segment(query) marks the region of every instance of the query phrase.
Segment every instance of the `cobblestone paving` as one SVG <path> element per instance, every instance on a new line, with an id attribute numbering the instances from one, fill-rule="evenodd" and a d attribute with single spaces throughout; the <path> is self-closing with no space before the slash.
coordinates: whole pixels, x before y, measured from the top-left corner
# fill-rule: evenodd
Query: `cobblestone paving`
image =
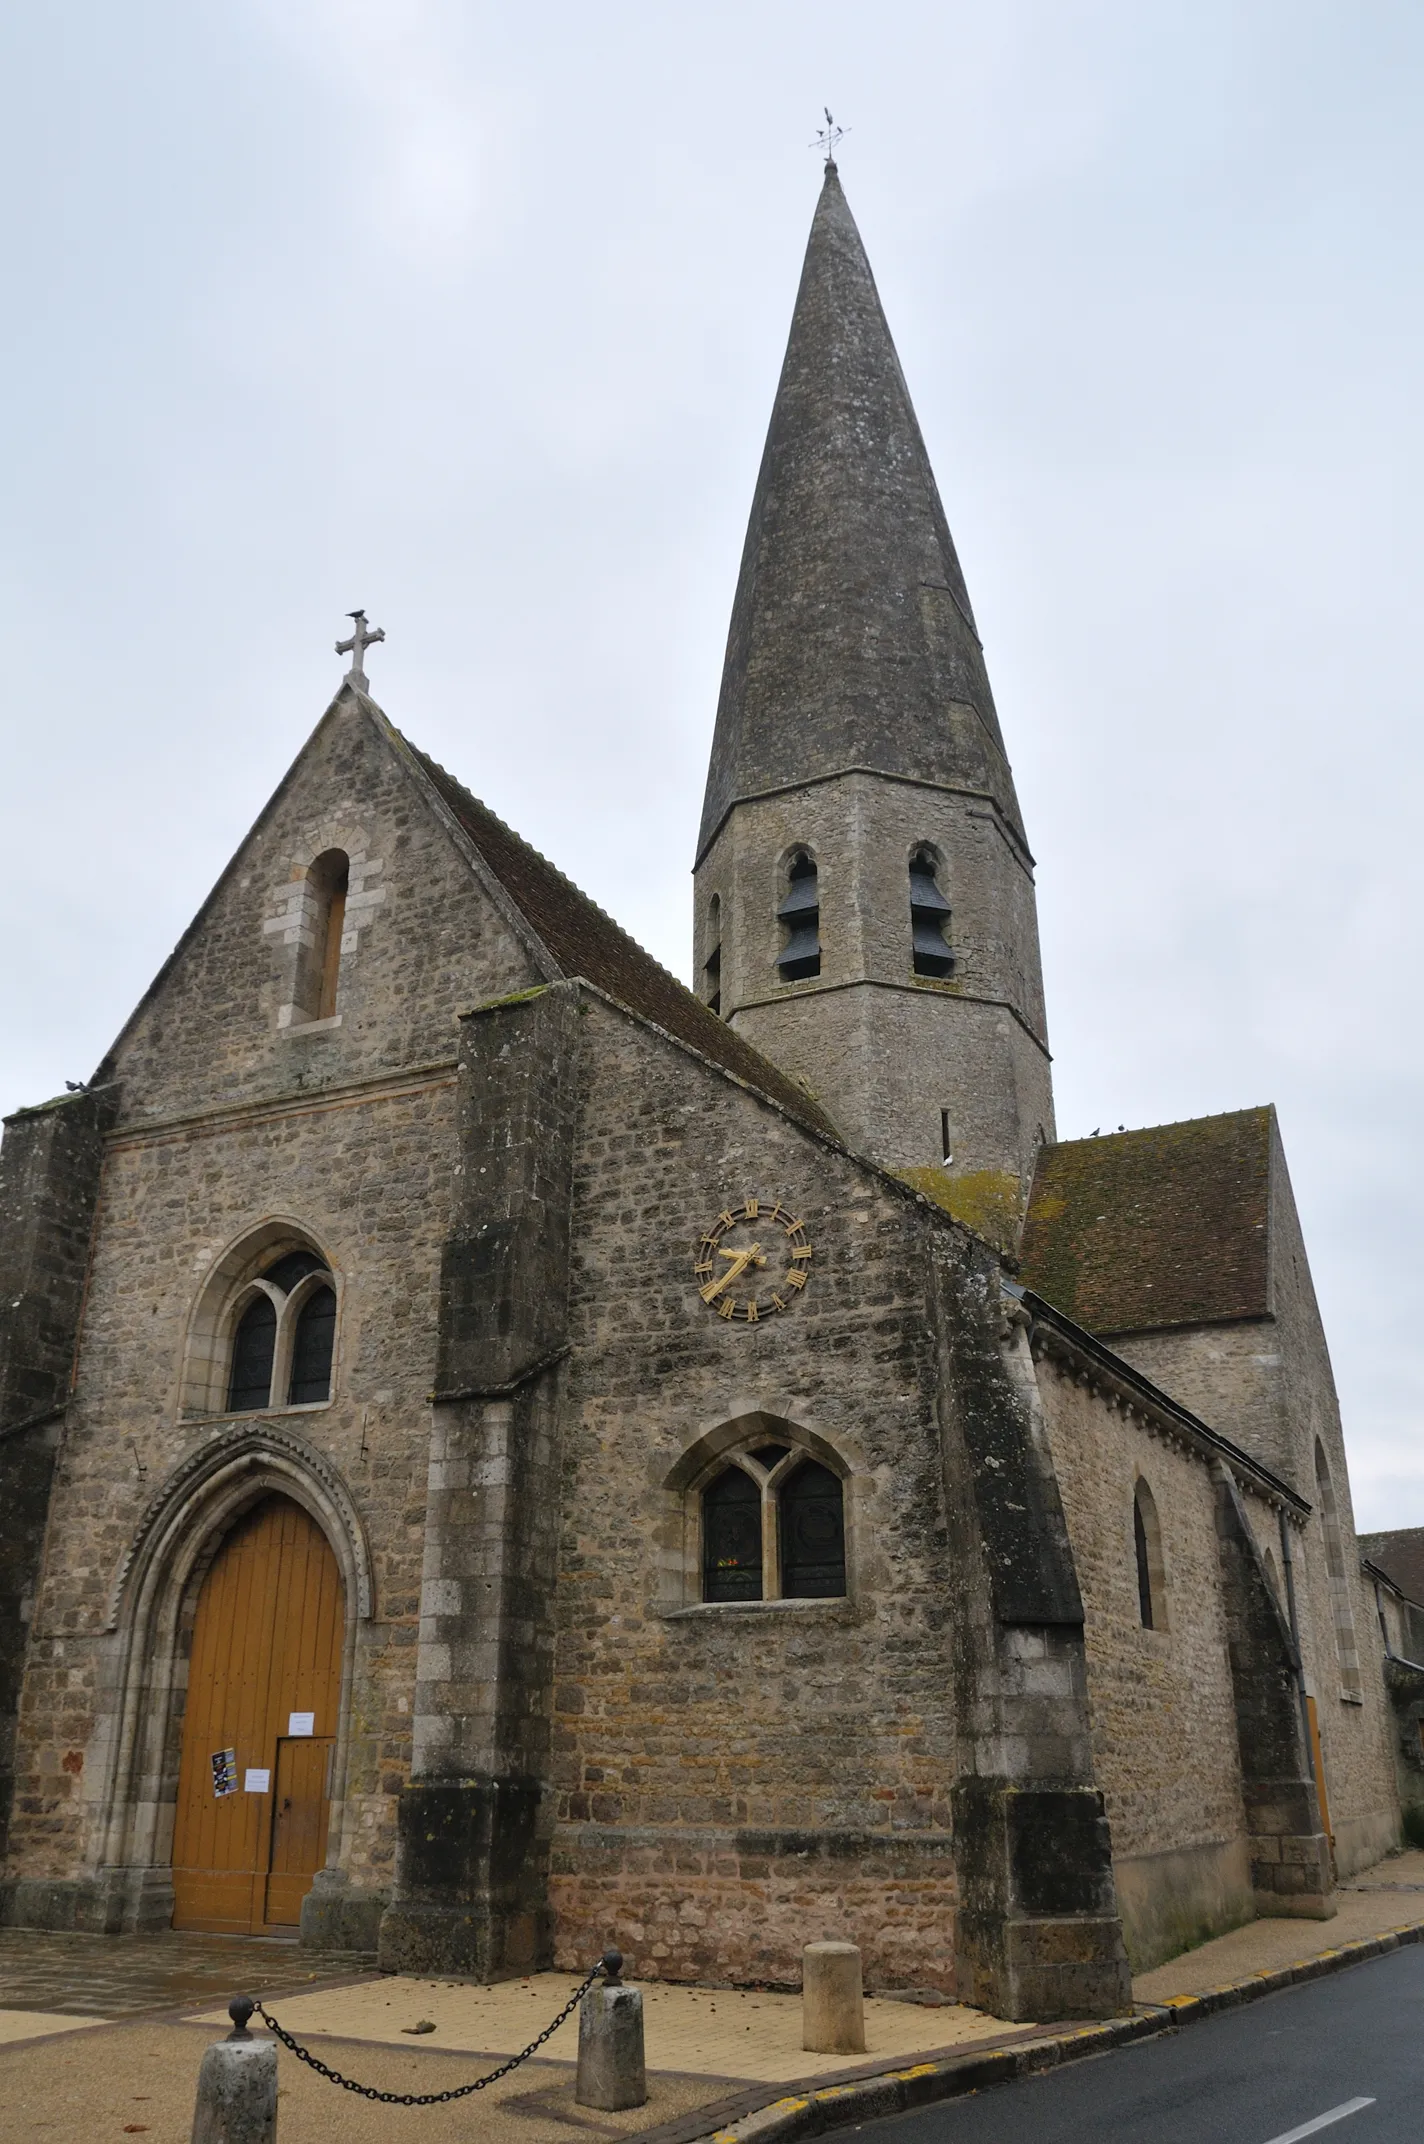
<path id="1" fill-rule="evenodd" d="M 0 1929 L 0 2009 L 19 2009 L 115 2019 L 161 2008 L 223 2000 L 239 1992 L 275 1994 L 374 1970 L 374 1958 L 368 1953 L 313 1953 L 286 1941 L 180 1934 L 117 1937 Z"/>

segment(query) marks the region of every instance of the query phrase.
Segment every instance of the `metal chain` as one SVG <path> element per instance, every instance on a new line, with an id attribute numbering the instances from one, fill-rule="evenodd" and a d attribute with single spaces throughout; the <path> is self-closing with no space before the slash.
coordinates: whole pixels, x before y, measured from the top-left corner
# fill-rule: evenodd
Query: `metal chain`
<path id="1" fill-rule="evenodd" d="M 602 1960 L 592 1968 L 556 2017 L 526 2048 L 493 2071 L 461 2087 L 423 2095 L 390 2092 L 359 2083 L 327 2065 L 285 2031 L 259 2000 L 253 2007 L 277 2039 L 302 2062 L 326 2080 L 377 2103 L 406 2106 L 424 2106 L 444 2103 L 467 2097 L 503 2078 L 531 2057 L 571 2015 L 604 1968 Z"/>

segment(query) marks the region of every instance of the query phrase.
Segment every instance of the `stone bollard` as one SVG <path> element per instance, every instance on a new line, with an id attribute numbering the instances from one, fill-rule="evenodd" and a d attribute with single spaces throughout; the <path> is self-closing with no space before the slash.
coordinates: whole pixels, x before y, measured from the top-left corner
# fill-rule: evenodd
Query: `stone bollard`
<path id="1" fill-rule="evenodd" d="M 605 1981 L 589 1990 L 580 2004 L 576 2103 L 606 2112 L 642 2106 L 647 2101 L 642 1993 L 621 1983 L 622 1954 L 610 1949 L 603 1956 Z"/>
<path id="2" fill-rule="evenodd" d="M 809 2051 L 840 2054 L 865 2052 L 865 2042 L 860 1951 L 856 1945 L 844 1942 L 823 1941 L 807 1945 L 803 1951 L 803 2048 Z"/>
<path id="3" fill-rule="evenodd" d="M 246 2026 L 255 2006 L 249 1998 L 237 1997 L 228 2006 L 235 2028 L 226 2040 L 208 2046 L 200 2070 L 191 2144 L 275 2144 L 277 2112 L 277 2050 L 275 2042 L 254 2039 Z"/>

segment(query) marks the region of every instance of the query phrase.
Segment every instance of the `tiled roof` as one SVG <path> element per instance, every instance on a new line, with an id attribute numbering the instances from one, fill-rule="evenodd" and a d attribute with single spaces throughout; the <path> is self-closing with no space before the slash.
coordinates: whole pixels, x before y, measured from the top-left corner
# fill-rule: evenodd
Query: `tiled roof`
<path id="1" fill-rule="evenodd" d="M 588 981 L 777 1102 L 816 1131 L 838 1138 L 834 1125 L 814 1099 L 725 1024 L 570 881 L 434 761 L 404 740 L 441 798 L 564 976 Z"/>
<path id="2" fill-rule="evenodd" d="M 1119 1333 L 1265 1316 L 1269 1311 L 1268 1234 L 1272 1110 L 1259 1108 L 1142 1130 L 1057 1144 L 1041 1151 L 1021 1249 L 1021 1277 L 1029 1288 L 1093 1333 Z"/>
<path id="3" fill-rule="evenodd" d="M 1376 1566 L 1412 1601 L 1424 1604 L 1424 1527 L 1358 1535 L 1358 1544 L 1363 1555 Z"/>

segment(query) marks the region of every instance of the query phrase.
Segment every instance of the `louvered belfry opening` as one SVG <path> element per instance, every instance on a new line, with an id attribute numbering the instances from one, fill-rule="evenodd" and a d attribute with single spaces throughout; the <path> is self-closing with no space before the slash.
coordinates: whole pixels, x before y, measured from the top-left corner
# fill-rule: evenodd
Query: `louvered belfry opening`
<path id="1" fill-rule="evenodd" d="M 955 959 L 945 936 L 952 907 L 938 885 L 935 860 L 931 852 L 922 848 L 911 857 L 909 872 L 913 971 L 917 975 L 944 978 L 953 973 Z"/>
<path id="2" fill-rule="evenodd" d="M 798 850 L 793 855 L 787 872 L 788 892 L 777 911 L 778 920 L 787 928 L 787 940 L 778 956 L 777 964 L 784 982 L 818 977 L 821 970 L 821 948 L 819 934 L 819 897 L 817 864 L 806 850 Z"/>
<path id="3" fill-rule="evenodd" d="M 720 1016 L 721 1008 L 721 898 L 714 894 L 709 905 L 707 932 L 707 950 L 703 965 L 704 997 L 709 1009 Z"/>

